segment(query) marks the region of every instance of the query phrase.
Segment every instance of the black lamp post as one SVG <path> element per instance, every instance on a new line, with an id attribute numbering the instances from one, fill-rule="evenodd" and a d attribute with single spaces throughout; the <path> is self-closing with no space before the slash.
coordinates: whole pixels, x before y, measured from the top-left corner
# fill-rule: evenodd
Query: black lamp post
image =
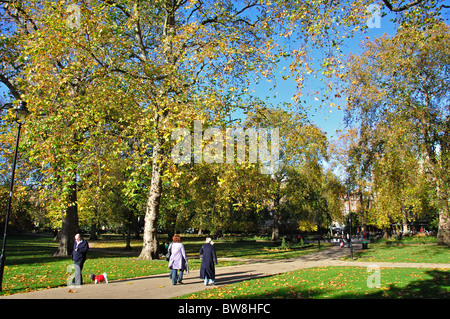
<path id="1" fill-rule="evenodd" d="M 17 133 L 15 149 L 14 154 L 14 158 L 12 170 L 9 196 L 7 206 L 7 210 L 5 220 L 2 248 L 0 260 L 0 291 L 2 291 L 2 285 L 4 268 L 6 256 L 5 254 L 7 237 L 7 230 L 10 212 L 11 208 L 11 204 L 13 193 L 13 188 L 17 156 L 19 142 L 21 127 L 25 122 L 26 117 L 29 112 L 26 106 L 26 102 L 20 101 L 19 105 L 14 109 L 15 113 L 15 122 L 18 123 L 18 129 Z"/>

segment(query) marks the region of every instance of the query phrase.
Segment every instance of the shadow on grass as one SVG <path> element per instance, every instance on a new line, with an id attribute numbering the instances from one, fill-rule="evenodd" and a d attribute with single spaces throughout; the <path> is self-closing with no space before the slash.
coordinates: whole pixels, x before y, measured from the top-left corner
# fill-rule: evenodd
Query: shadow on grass
<path id="1" fill-rule="evenodd" d="M 424 272 L 432 278 L 424 280 L 417 280 L 410 283 L 403 287 L 397 286 L 394 284 L 389 284 L 387 287 L 367 289 L 357 293 L 342 292 L 341 294 L 337 293 L 328 287 L 305 289 L 299 289 L 296 287 L 280 287 L 274 290 L 265 292 L 264 294 L 252 294 L 248 296 L 238 296 L 238 298 L 261 299 L 303 299 L 301 298 L 314 299 L 330 298 L 333 299 L 450 299 L 450 272 L 433 269 Z"/>
<path id="2" fill-rule="evenodd" d="M 430 279 L 413 281 L 404 287 L 398 287 L 394 284 L 391 284 L 383 290 L 367 294 L 362 297 L 366 298 L 395 298 L 399 299 L 406 298 L 427 298 L 434 299 L 432 298 L 446 299 L 450 298 L 450 272 L 443 271 L 435 269 L 432 269 L 425 272 L 428 275 L 432 277 Z M 352 295 L 345 295 L 341 298 L 352 298 Z"/>
<path id="3" fill-rule="evenodd" d="M 71 256 L 52 256 L 57 251 L 58 243 L 53 240 L 53 238 L 40 236 L 23 236 L 18 235 L 14 236 L 9 236 L 6 249 L 6 265 L 19 265 L 42 264 L 65 260 L 71 261 Z M 92 259 L 114 257 L 137 257 L 140 253 L 140 249 L 127 250 L 124 248 L 93 248 L 91 247 L 88 254 L 88 259 Z"/>

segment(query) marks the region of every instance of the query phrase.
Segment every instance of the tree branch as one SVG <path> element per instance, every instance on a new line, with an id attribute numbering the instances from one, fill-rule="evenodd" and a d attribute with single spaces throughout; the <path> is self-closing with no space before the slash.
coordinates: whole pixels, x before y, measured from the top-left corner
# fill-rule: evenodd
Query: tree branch
<path id="1" fill-rule="evenodd" d="M 11 93 L 14 97 L 14 98 L 18 99 L 22 98 L 20 96 L 20 92 L 16 89 L 14 85 L 10 82 L 8 78 L 2 74 L 0 74 L 0 82 L 1 82 L 7 86 Z"/>
<path id="2" fill-rule="evenodd" d="M 147 62 L 147 51 L 144 43 L 140 22 L 140 17 L 139 10 L 137 2 L 134 4 L 133 13 L 133 17 L 135 21 L 135 36 L 139 50 L 140 50 L 140 57 L 143 61 Z"/>
<path id="3" fill-rule="evenodd" d="M 131 18 L 131 14 L 121 5 L 113 1 L 109 0 L 104 0 L 103 2 L 108 5 L 113 6 L 121 10 L 121 12 L 125 14 L 126 17 Z"/>
<path id="4" fill-rule="evenodd" d="M 383 1 L 390 11 L 397 12 L 401 12 L 406 10 L 423 2 L 423 0 L 416 0 L 402 6 L 395 8 L 392 5 L 389 0 L 383 0 Z"/>

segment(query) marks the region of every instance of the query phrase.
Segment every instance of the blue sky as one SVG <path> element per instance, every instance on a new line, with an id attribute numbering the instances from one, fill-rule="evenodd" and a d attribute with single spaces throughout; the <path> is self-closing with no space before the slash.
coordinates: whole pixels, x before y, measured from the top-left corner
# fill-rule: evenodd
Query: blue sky
<path id="1" fill-rule="evenodd" d="M 326 85 L 317 79 L 308 79 L 305 85 L 302 100 L 306 101 L 305 106 L 309 106 L 308 117 L 311 122 L 319 126 L 325 132 L 330 139 L 336 136 L 336 130 L 345 130 L 344 115 L 345 97 L 333 100 L 328 100 L 325 106 L 320 107 L 320 103 L 314 100 L 314 95 L 309 93 L 318 91 Z M 268 90 L 274 83 L 261 83 L 255 87 L 255 94 L 263 99 L 268 95 L 268 101 L 275 105 L 285 102 L 293 103 L 292 97 L 296 94 L 296 84 L 293 78 L 282 80 L 281 75 L 276 79 L 277 87 L 271 91 Z M 342 48 L 346 54 L 350 52 L 355 53 L 361 52 L 360 45 L 362 40 L 369 36 L 369 41 L 381 36 L 385 33 L 391 36 L 395 34 L 395 29 L 393 23 L 386 17 L 381 19 L 380 28 L 369 28 L 364 36 L 354 38 L 345 42 Z M 278 69 L 281 70 L 285 67 L 289 69 L 289 63 L 285 62 L 280 64 Z M 332 102 L 343 107 L 340 110 L 336 107 L 331 108 L 328 104 Z M 274 96 L 275 92 L 278 92 L 275 99 Z"/>

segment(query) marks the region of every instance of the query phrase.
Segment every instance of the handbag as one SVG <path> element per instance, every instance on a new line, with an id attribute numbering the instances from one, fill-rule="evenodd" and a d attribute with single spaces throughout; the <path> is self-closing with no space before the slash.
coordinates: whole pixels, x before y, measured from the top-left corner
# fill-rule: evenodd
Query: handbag
<path id="1" fill-rule="evenodd" d="M 169 261 L 170 259 L 171 253 L 172 243 L 171 243 L 168 248 L 168 250 L 166 256 L 166 261 Z"/>

